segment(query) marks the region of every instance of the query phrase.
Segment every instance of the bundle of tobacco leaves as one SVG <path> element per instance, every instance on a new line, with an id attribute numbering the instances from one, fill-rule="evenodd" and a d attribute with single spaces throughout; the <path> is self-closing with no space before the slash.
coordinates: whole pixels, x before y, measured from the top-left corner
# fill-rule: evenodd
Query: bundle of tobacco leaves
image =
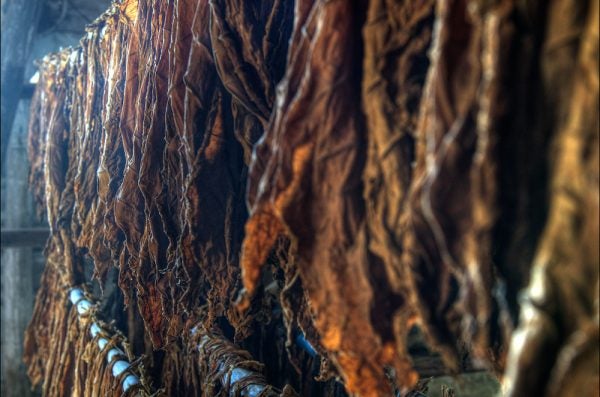
<path id="1" fill-rule="evenodd" d="M 548 217 L 535 254 L 530 282 L 522 299 L 518 327 L 513 334 L 505 375 L 506 396 L 530 395 L 567 396 L 593 395 L 598 393 L 599 375 L 599 277 L 600 261 L 598 248 L 599 188 L 599 105 L 599 1 L 578 3 L 560 2 L 551 7 L 543 54 L 544 76 L 546 87 L 558 89 L 549 92 L 548 105 L 554 131 L 550 156 L 549 179 L 550 191 Z"/>
<path id="2" fill-rule="evenodd" d="M 415 335 L 421 335 L 441 361 L 444 374 L 483 368 L 505 378 L 508 395 L 578 395 L 597 390 L 598 336 L 598 1 L 434 0 L 297 0 L 125 1 L 114 5 L 88 27 L 79 47 L 45 57 L 39 64 L 40 79 L 32 101 L 29 138 L 32 184 L 36 203 L 47 216 L 53 234 L 47 246 L 48 261 L 28 335 L 27 360 L 32 380 L 54 382 L 43 388 L 48 396 L 65 394 L 67 368 L 83 351 L 66 343 L 72 325 L 62 291 L 85 281 L 82 258 L 94 259 L 94 276 L 105 286 L 114 267 L 128 310 L 127 331 L 136 355 L 146 354 L 155 385 L 169 395 L 229 395 L 253 382 L 306 395 L 342 396 L 337 379 L 350 395 L 383 396 L 408 393 L 432 369 L 421 367 L 415 353 Z M 250 354 L 265 365 L 247 362 L 254 375 L 231 389 L 231 368 L 250 360 Z M 318 355 L 301 350 L 294 340 L 305 336 Z"/>

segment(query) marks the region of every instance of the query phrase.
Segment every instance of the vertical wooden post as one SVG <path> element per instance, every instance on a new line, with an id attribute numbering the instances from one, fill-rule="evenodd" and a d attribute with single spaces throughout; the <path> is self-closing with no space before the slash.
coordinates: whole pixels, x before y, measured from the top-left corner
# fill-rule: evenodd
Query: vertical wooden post
<path id="1" fill-rule="evenodd" d="M 1 365 L 1 395 L 7 397 L 27 397 L 33 395 L 22 358 L 24 331 L 31 317 L 34 298 L 33 278 L 40 276 L 32 274 L 33 256 L 32 247 L 6 248 L 2 247 L 1 274 L 1 342 L 2 346 Z M 3 169 L 3 183 L 6 183 L 2 199 L 4 207 L 2 217 L 3 227 L 13 228 L 30 227 L 32 220 L 32 202 L 28 188 L 27 134 L 27 128 L 29 101 L 23 101 L 19 104 L 9 147 Z"/>
<path id="2" fill-rule="evenodd" d="M 6 158 L 6 154 L 15 114 L 20 98 L 26 64 L 28 60 L 33 36 L 35 32 L 43 1 L 26 1 L 22 0 L 8 1 L 3 0 L 1 7 L 1 84 L 2 88 L 0 96 L 1 120 L 1 160 L 4 165 Z"/>

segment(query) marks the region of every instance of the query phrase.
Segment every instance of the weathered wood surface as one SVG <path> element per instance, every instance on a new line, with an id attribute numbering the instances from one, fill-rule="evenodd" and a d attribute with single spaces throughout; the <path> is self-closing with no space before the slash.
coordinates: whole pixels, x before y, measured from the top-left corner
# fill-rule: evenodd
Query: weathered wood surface
<path id="1" fill-rule="evenodd" d="M 22 357 L 23 353 L 23 333 L 31 317 L 34 297 L 33 281 L 40 276 L 32 274 L 33 252 L 32 248 L 23 246 L 6 248 L 4 244 L 4 231 L 2 234 L 1 283 L 1 338 L 2 346 L 1 395 L 7 397 L 26 397 L 34 395 L 30 389 L 31 385 L 27 377 Z M 24 101 L 19 107 L 9 148 L 7 152 L 6 165 L 3 169 L 3 178 L 8 187 L 2 198 L 3 208 L 2 221 L 4 227 L 16 230 L 23 228 L 30 228 L 32 220 L 32 207 L 27 179 L 29 165 L 25 146 L 27 122 L 28 102 Z"/>
<path id="2" fill-rule="evenodd" d="M 3 1 L 1 17 L 1 93 L 1 148 L 2 164 L 6 158 L 6 152 L 11 130 L 20 96 L 26 65 L 28 60 L 33 37 L 43 2 L 39 1 Z"/>
<path id="3" fill-rule="evenodd" d="M 1 244 L 2 248 L 19 247 L 44 247 L 50 234 L 49 229 L 43 228 L 21 228 L 17 229 L 5 229 L 1 231 Z"/>

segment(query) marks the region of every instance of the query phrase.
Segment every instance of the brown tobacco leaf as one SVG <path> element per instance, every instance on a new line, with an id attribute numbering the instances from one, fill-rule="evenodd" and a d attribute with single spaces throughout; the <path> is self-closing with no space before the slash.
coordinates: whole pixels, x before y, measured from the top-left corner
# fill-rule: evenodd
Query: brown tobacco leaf
<path id="1" fill-rule="evenodd" d="M 328 351 L 349 392 L 365 396 L 388 395 L 391 390 L 383 370 L 384 365 L 394 366 L 402 384 L 416 383 L 416 377 L 405 358 L 398 357 L 391 345 L 384 346 L 371 324 L 372 287 L 368 276 L 364 216 L 361 199 L 361 172 L 365 154 L 361 149 L 364 139 L 364 128 L 360 117 L 358 53 L 355 46 L 360 46 L 360 15 L 365 6 L 341 2 L 300 2 L 296 4 L 296 17 L 285 77 L 280 86 L 273 115 L 263 139 L 257 146 L 251 169 L 249 183 L 251 215 L 246 232 L 246 242 L 258 241 L 261 234 L 269 238 L 258 246 L 245 243 L 243 253 L 244 286 L 250 294 L 254 291 L 256 280 L 247 276 L 257 275 L 256 268 L 261 265 L 274 239 L 268 232 L 279 230 L 278 223 L 284 226 L 294 245 L 298 269 L 308 296 L 323 347 Z"/>
<path id="2" fill-rule="evenodd" d="M 211 1 L 211 41 L 218 72 L 224 85 L 233 96 L 243 104 L 245 108 L 258 118 L 263 125 L 267 123 L 273 107 L 274 95 L 274 85 L 283 75 L 287 50 L 286 39 L 290 34 L 292 10 L 290 3 L 280 0 L 272 0 L 258 3 L 239 0 L 227 0 L 223 1 Z M 261 29 L 265 30 L 264 34 L 260 34 Z"/>
<path id="3" fill-rule="evenodd" d="M 429 64 L 428 54 L 434 19 L 434 3 L 428 1 L 406 2 L 393 6 L 385 1 L 371 1 L 363 30 L 364 46 L 364 57 L 362 91 L 363 105 L 368 131 L 368 156 L 365 168 L 365 197 L 369 230 L 369 250 L 384 261 L 386 273 L 393 290 L 400 291 L 403 287 L 402 267 L 400 263 L 402 232 L 400 218 L 411 181 L 414 156 L 414 145 L 421 94 Z"/>
<path id="4" fill-rule="evenodd" d="M 257 129 L 256 119 L 250 124 L 234 121 L 231 97 L 219 81 L 212 54 L 209 26 L 210 9 L 208 2 L 193 4 L 186 2 L 157 3 L 145 1 L 115 5 L 91 25 L 79 48 L 54 56 L 45 68 L 33 105 L 38 117 L 31 122 L 32 179 L 41 201 L 43 187 L 52 230 L 62 237 L 57 241 L 72 250 L 86 249 L 95 260 L 95 273 L 102 281 L 112 265 L 118 263 L 120 284 L 127 298 L 134 293 L 155 345 L 160 346 L 178 335 L 187 313 L 208 300 L 209 322 L 225 314 L 238 283 L 237 261 L 246 215 L 244 199 L 246 170 L 237 137 L 245 136 L 245 127 Z M 279 16 L 264 12 L 261 20 L 280 24 Z M 238 102 L 236 113 L 241 120 L 250 115 Z M 272 50 L 267 46 L 269 62 L 264 69 L 272 68 Z M 135 19 L 130 19 L 133 6 Z"/>
<path id="5" fill-rule="evenodd" d="M 210 39 L 209 22 L 210 9 L 208 3 L 200 2 L 197 7 L 192 29 L 192 40 L 188 68 L 184 77 L 186 89 L 184 107 L 185 111 L 180 151 L 184 170 L 183 205 L 180 214 L 182 229 L 180 240 L 182 253 L 182 264 L 189 277 L 189 297 L 197 300 L 192 302 L 191 309 L 200 303 L 208 303 L 209 314 L 206 318 L 207 323 L 211 323 L 219 316 L 223 316 L 235 293 L 239 271 L 237 266 L 246 212 L 243 198 L 244 186 L 244 167 L 242 149 L 234 136 L 231 112 L 231 98 L 220 82 L 214 63 Z"/>
<path id="6" fill-rule="evenodd" d="M 293 10 L 289 2 L 276 0 L 267 2 L 250 2 L 237 0 L 211 1 L 211 30 L 210 35 L 216 67 L 221 81 L 232 97 L 231 107 L 236 137 L 244 149 L 244 161 L 250 163 L 252 150 L 271 114 L 274 102 L 274 85 L 283 76 L 287 46 L 287 39 L 291 31 Z M 252 284 L 259 276 L 262 265 L 266 260 L 270 250 L 277 238 L 283 231 L 276 222 L 274 216 L 265 215 L 252 218 L 245 226 L 246 232 L 250 237 L 244 241 L 244 260 L 248 265 L 242 264 L 243 273 L 242 282 L 245 287 L 252 289 Z M 247 309 L 250 303 L 250 294 L 241 293 L 242 300 L 238 305 Z"/>
<path id="7" fill-rule="evenodd" d="M 64 285 L 64 280 L 60 273 L 62 256 L 55 251 L 49 256 L 42 280 L 44 287 L 37 296 L 34 309 L 34 316 L 25 335 L 25 351 L 24 360 L 28 367 L 28 373 L 34 387 L 43 380 L 42 391 L 44 395 L 59 396 L 74 395 L 86 397 L 100 396 L 148 396 L 147 380 L 140 373 L 139 362 L 133 363 L 127 371 L 141 377 L 141 383 L 137 386 L 131 387 L 125 394 L 122 389 L 122 377 L 113 377 L 112 368 L 107 362 L 106 356 L 113 346 L 124 349 L 128 360 L 132 361 L 132 356 L 122 335 L 109 325 L 102 322 L 92 313 L 84 317 L 79 316 L 75 305 L 68 306 L 68 289 Z M 99 325 L 103 331 L 96 337 L 91 337 L 89 329 L 92 323 Z M 109 341 L 103 350 L 99 350 L 97 337 L 103 337 Z"/>
<path id="8" fill-rule="evenodd" d="M 48 107 L 48 124 L 45 136 L 44 165 L 44 183 L 46 191 L 46 200 L 48 220 L 51 230 L 55 233 L 59 231 L 60 207 L 60 200 L 67 183 L 66 176 L 69 165 L 68 150 L 70 138 L 64 118 L 64 100 L 67 89 L 64 82 L 68 61 L 69 52 L 65 51 L 48 60 L 49 73 L 52 80 L 49 90 L 53 95 L 47 98 L 42 106 Z"/>
<path id="9" fill-rule="evenodd" d="M 513 1 L 498 1 L 487 4 L 459 0 L 438 3 L 438 27 L 431 52 L 432 62 L 422 99 L 416 149 L 416 163 L 407 206 L 401 222 L 411 232 L 405 233 L 403 242 L 405 269 L 409 271 L 407 278 L 412 284 L 413 304 L 432 343 L 442 352 L 447 365 L 456 370 L 464 353 L 469 352 L 476 360 L 502 367 L 504 340 L 509 329 L 505 321 L 505 297 L 498 299 L 492 293 L 499 284 L 492 259 L 498 246 L 507 242 L 497 241 L 498 214 L 511 213 L 500 200 L 499 186 L 506 189 L 503 195 L 514 193 L 514 185 L 525 184 L 529 175 L 505 183 L 514 162 L 509 156 L 507 143 L 520 139 L 519 145 L 539 132 L 531 127 L 536 120 L 522 116 L 517 95 L 521 83 L 530 71 L 527 56 L 532 57 L 532 51 L 520 46 L 521 40 L 527 40 L 531 34 L 518 27 L 518 17 Z M 529 216 L 520 220 L 503 223 L 504 230 L 529 227 Z M 523 66 L 516 66 L 514 57 L 524 56 Z M 515 109 L 516 120 L 509 119 L 508 109 Z M 539 160 L 534 155 L 532 163 L 539 167 Z M 522 208 L 518 198 L 512 202 Z M 499 164 L 506 171 L 499 174 Z M 529 127 L 535 132 L 527 136 Z M 525 255 L 526 246 L 520 252 Z"/>
<path id="10" fill-rule="evenodd" d="M 69 48 L 59 53 L 46 57 L 40 66 L 41 84 L 36 87 L 38 101 L 39 123 L 35 122 L 30 123 L 33 149 L 32 153 L 43 156 L 43 176 L 39 171 L 40 164 L 35 160 L 31 175 L 33 183 L 39 183 L 45 190 L 46 210 L 52 233 L 46 249 L 48 260 L 41 282 L 42 287 L 37 295 L 32 319 L 26 331 L 24 359 L 28 366 L 28 373 L 33 383 L 38 383 L 44 378 L 44 392 L 62 396 L 69 388 L 69 380 L 64 373 L 73 361 L 72 352 L 65 343 L 69 330 L 69 315 L 65 308 L 65 288 L 80 280 L 82 273 L 81 264 L 76 260 L 77 251 L 70 237 L 70 228 L 73 198 L 72 182 L 68 179 L 74 175 L 75 165 L 73 154 L 77 140 L 70 132 L 67 109 L 72 100 L 66 82 L 70 80 L 75 66 L 72 55 L 78 53 Z M 45 146 L 35 148 L 40 144 Z"/>
<path id="11" fill-rule="evenodd" d="M 523 302 L 519 326 L 513 335 L 506 371 L 505 383 L 507 396 L 543 395 L 552 396 L 596 395 L 599 391 L 598 364 L 599 351 L 598 344 L 599 325 L 598 304 L 600 259 L 598 250 L 599 184 L 599 146 L 600 124 L 598 110 L 599 104 L 598 55 L 599 1 L 575 3 L 559 2 L 549 9 L 549 21 L 544 58 L 551 72 L 578 71 L 573 76 L 560 81 L 563 89 L 549 100 L 549 110 L 566 117 L 557 123 L 551 163 L 551 191 L 549 215 L 533 264 L 532 277 Z M 577 53 L 577 57 L 565 59 L 558 65 L 550 62 L 555 55 L 554 50 Z M 564 29 L 565 18 L 574 30 Z M 556 74 L 548 73 L 544 78 L 552 78 Z M 556 33 L 569 31 L 569 36 Z M 548 86 L 557 81 L 550 79 Z"/>
<path id="12" fill-rule="evenodd" d="M 44 206 L 52 231 L 47 264 L 28 336 L 26 358 L 33 381 L 44 377 L 50 394 L 60 394 L 71 388 L 104 394 L 71 374 L 75 357 L 91 355 L 56 291 L 83 279 L 82 258 L 87 251 L 95 261 L 95 276 L 104 281 L 113 265 L 119 267 L 119 283 L 129 307 L 131 332 L 139 349 L 165 348 L 165 359 L 155 350 L 155 368 L 168 389 L 198 394 L 216 390 L 217 371 L 199 367 L 180 337 L 199 310 L 206 330 L 218 325 L 237 341 L 246 338 L 262 360 L 297 354 L 290 342 L 300 329 L 322 357 L 321 379 L 339 375 L 350 393 L 366 396 L 390 395 L 394 379 L 403 392 L 417 381 L 407 350 L 407 335 L 416 321 L 452 369 L 460 369 L 466 359 L 502 371 L 506 340 L 519 316 L 518 291 L 528 283 L 532 261 L 535 271 L 515 341 L 526 340 L 526 347 L 514 346 L 507 374 L 514 394 L 564 394 L 589 387 L 585 377 L 598 355 L 592 344 L 597 338 L 597 256 L 597 202 L 598 78 L 590 71 L 597 66 L 597 19 L 582 23 L 597 7 L 597 0 L 540 2 L 449 0 L 387 1 L 290 1 L 204 0 L 199 2 L 142 0 L 118 3 L 89 26 L 80 46 L 47 57 L 40 64 L 40 80 L 32 101 L 29 139 L 32 182 L 36 203 Z M 302 392 L 314 392 L 313 363 L 299 355 L 290 359 L 302 371 Z M 277 318 L 288 327 L 268 349 L 266 327 Z M 272 375 L 286 380 L 288 363 L 266 364 Z M 82 369 L 105 379 L 97 361 Z M 232 303 L 240 287 L 244 288 L 237 306 Z M 534 369 L 527 356 L 545 364 Z M 77 348 L 66 347 L 65 340 L 76 341 Z M 552 182 L 550 203 L 545 194 Z"/>
<path id="13" fill-rule="evenodd" d="M 185 1 L 175 1 L 173 8 L 172 26 L 170 30 L 170 43 L 168 47 L 168 93 L 165 108 L 165 146 L 163 156 L 162 178 L 161 182 L 164 193 L 164 200 L 157 204 L 161 219 L 164 223 L 164 231 L 168 240 L 166 259 L 167 263 L 174 265 L 174 271 L 179 282 L 189 283 L 189 275 L 185 274 L 185 268 L 181 267 L 179 243 L 183 220 L 179 215 L 183 207 L 183 194 L 184 166 L 180 150 L 184 136 L 185 102 L 186 86 L 184 82 L 184 76 L 187 69 L 192 40 L 192 25 L 195 13 L 195 5 Z"/>
<path id="14" fill-rule="evenodd" d="M 236 0 L 230 1 L 211 1 L 211 30 L 210 35 L 216 67 L 224 86 L 232 96 L 231 106 L 236 137 L 244 149 L 244 161 L 249 164 L 253 145 L 257 140 L 272 111 L 274 99 L 274 86 L 283 74 L 287 49 L 287 40 L 291 27 L 292 8 L 288 2 L 278 0 L 258 3 Z M 253 263 L 260 264 L 264 262 L 274 241 L 265 241 L 269 239 L 276 239 L 281 230 L 267 230 L 267 234 L 263 234 L 252 240 L 247 239 L 244 243 L 248 250 L 260 251 L 263 256 Z M 243 266 L 244 271 L 243 284 L 249 286 L 248 278 L 256 280 L 260 273 L 260 266 L 255 266 L 253 275 L 249 276 L 250 267 Z M 264 218 L 251 220 L 246 226 L 246 230 L 251 230 L 258 221 L 257 231 L 268 224 L 273 220 Z M 243 302 L 247 307 L 250 303 L 247 299 Z M 264 29 L 263 35 L 258 33 Z"/>
<path id="15" fill-rule="evenodd" d="M 249 309 L 251 295 L 253 294 L 263 266 L 278 237 L 285 231 L 276 216 L 267 212 L 254 214 L 248 221 L 245 227 L 245 236 L 242 248 L 243 255 L 241 263 L 242 273 L 242 283 L 244 288 L 239 295 L 237 305 L 238 309 L 243 311 Z"/>
<path id="16" fill-rule="evenodd" d="M 275 85 L 283 76 L 288 45 L 293 19 L 293 3 L 288 1 L 274 0 L 259 2 L 240 0 L 227 0 L 223 1 L 211 1 L 211 41 L 216 67 L 223 85 L 232 96 L 232 106 L 235 134 L 243 148 L 245 163 L 250 163 L 253 146 L 261 135 L 270 117 L 273 108 Z"/>
<path id="17" fill-rule="evenodd" d="M 73 222 L 71 226 L 75 228 L 73 235 L 77 237 L 77 245 L 86 247 L 90 246 L 93 230 L 93 221 L 96 210 L 97 200 L 97 170 L 100 157 L 100 145 L 102 130 L 101 117 L 102 113 L 103 85 L 99 53 L 103 39 L 106 39 L 105 32 L 92 25 L 88 29 L 88 34 L 81 42 L 81 67 L 75 74 L 77 79 L 73 84 L 75 88 L 72 92 L 74 102 L 73 106 L 78 105 L 79 109 L 71 109 L 71 126 L 72 134 L 78 136 L 78 144 L 74 152 L 76 164 L 76 173 L 73 178 L 74 188 Z"/>
<path id="18" fill-rule="evenodd" d="M 125 238 L 126 252 L 121 252 L 121 262 L 120 283 L 123 290 L 127 291 L 134 285 L 138 293 L 138 304 L 156 346 L 162 345 L 166 337 L 173 314 L 173 306 L 167 302 L 170 293 L 168 277 L 161 277 L 161 271 L 166 265 L 168 241 L 159 209 L 165 199 L 161 181 L 162 159 L 165 126 L 164 121 L 167 97 L 156 93 L 167 91 L 168 52 L 173 11 L 173 5 L 169 3 L 152 4 L 148 2 L 138 2 L 137 18 L 131 28 L 133 32 L 128 43 L 123 104 L 120 115 L 121 133 L 126 164 L 121 185 L 119 186 L 115 204 L 114 220 Z"/>
<path id="19" fill-rule="evenodd" d="M 434 1 L 404 2 L 370 1 L 363 32 L 364 47 L 362 89 L 362 105 L 366 121 L 368 147 L 364 175 L 364 194 L 369 254 L 369 270 L 372 281 L 374 306 L 370 321 L 385 343 L 395 348 L 398 355 L 407 359 L 407 338 L 414 311 L 407 299 L 410 295 L 407 271 L 401 261 L 403 234 L 409 231 L 401 221 L 401 215 L 405 210 L 407 197 L 412 178 L 416 129 L 422 89 L 429 65 L 428 52 L 430 46 L 434 17 Z M 404 380 L 401 386 L 412 386 Z"/>
<path id="20" fill-rule="evenodd" d="M 43 112 L 48 109 L 43 106 L 45 100 L 44 96 L 49 90 L 40 88 L 48 83 L 46 74 L 39 68 L 37 73 L 39 74 L 39 80 L 31 100 L 30 107 L 30 116 L 28 126 L 28 155 L 30 167 L 29 176 L 29 181 L 33 194 L 37 215 L 41 217 L 46 215 L 46 205 L 44 193 L 45 188 L 44 179 L 44 156 L 45 145 L 44 141 L 46 136 L 45 127 L 47 124 L 44 122 L 48 116 Z"/>
<path id="21" fill-rule="evenodd" d="M 444 351 L 448 364 L 455 368 L 459 353 L 455 342 L 460 343 L 460 324 L 462 312 L 459 307 L 456 282 L 466 272 L 456 255 L 465 247 L 461 239 L 470 229 L 469 175 L 476 143 L 475 116 L 477 108 L 477 89 L 481 76 L 480 64 L 474 61 L 480 52 L 481 28 L 469 19 L 465 1 L 438 2 L 438 26 L 432 49 L 432 62 L 423 96 L 416 150 L 416 166 L 405 221 L 412 232 L 404 237 L 405 257 L 413 274 L 408 275 L 414 284 L 412 290 L 418 314 L 422 317 L 423 326 Z"/>
<path id="22" fill-rule="evenodd" d="M 136 186 L 131 187 L 131 191 L 123 191 L 123 187 L 131 186 L 131 182 L 126 182 L 125 177 L 126 171 L 132 162 L 132 137 L 134 129 L 135 95 L 138 89 L 138 53 L 139 40 L 135 23 L 131 28 L 129 39 L 124 45 L 125 49 L 125 60 L 123 93 L 122 104 L 119 117 L 114 122 L 119 124 L 114 128 L 119 132 L 124 158 L 124 169 L 114 197 L 112 206 L 114 213 L 114 224 L 123 235 L 124 239 L 124 248 L 119 251 L 120 280 L 127 280 L 125 273 L 129 257 L 129 251 L 137 248 L 132 244 L 132 240 L 139 235 L 139 215 L 135 213 L 135 208 L 130 211 L 128 203 L 132 201 L 132 195 L 137 192 Z M 119 232 L 115 231 L 108 235 L 116 237 Z M 104 225 L 109 222 L 108 213 Z M 134 222 L 136 228 L 132 227 Z M 130 295 L 126 292 L 125 296 Z"/>
<path id="23" fill-rule="evenodd" d="M 147 6 L 151 9 L 151 19 L 145 21 L 142 15 L 138 20 L 151 25 L 148 43 L 149 47 L 143 50 L 148 52 L 145 73 L 142 79 L 147 85 L 145 96 L 138 99 L 143 113 L 138 120 L 136 135 L 141 136 L 140 153 L 140 164 L 136 175 L 137 183 L 141 196 L 144 221 L 143 232 L 138 250 L 140 263 L 137 271 L 131 272 L 141 294 L 138 294 L 140 309 L 144 319 L 148 323 L 155 346 L 160 346 L 167 337 L 166 332 L 173 314 L 173 306 L 168 303 L 169 288 L 168 279 L 159 274 L 166 264 L 167 239 L 164 232 L 162 219 L 157 207 L 164 199 L 161 181 L 161 175 L 165 128 L 164 119 L 167 97 L 160 94 L 167 91 L 168 58 L 167 53 L 170 37 L 170 28 L 173 12 L 173 5 L 169 2 L 154 3 L 150 1 Z M 144 6 L 140 2 L 140 9 Z"/>
<path id="24" fill-rule="evenodd" d="M 96 275 L 103 279 L 112 265 L 119 263 L 119 283 L 127 298 L 132 295 L 154 345 L 158 347 L 179 336 L 183 322 L 192 310 L 204 302 L 206 324 L 211 324 L 226 314 L 237 335 L 247 335 L 248 318 L 228 310 L 238 283 L 238 259 L 246 213 L 244 199 L 246 170 L 240 140 L 248 153 L 262 126 L 246 102 L 235 101 L 220 82 L 214 62 L 209 27 L 210 4 L 201 1 L 198 6 L 184 2 L 153 3 L 145 1 L 136 4 L 135 21 L 126 12 L 131 4 L 116 5 L 92 24 L 80 47 L 57 55 L 43 67 L 49 70 L 35 96 L 40 98 L 35 108 L 40 117 L 50 115 L 51 123 L 32 122 L 32 155 L 44 155 L 39 167 L 45 170 L 44 182 L 45 190 L 54 239 L 48 253 L 61 256 L 64 265 L 58 268 L 65 277 L 59 285 L 68 286 L 83 276 L 79 266 L 81 255 L 86 249 L 94 258 Z M 263 7 L 255 20 L 269 27 L 262 41 L 251 34 L 253 44 L 264 48 L 263 59 L 256 59 L 256 67 L 266 72 L 261 94 L 272 107 L 274 81 L 283 73 L 286 33 L 291 27 L 291 8 L 280 2 L 274 7 Z M 253 22 L 234 26 L 249 33 L 254 27 Z M 45 321 L 38 309 L 32 323 Z M 54 382 L 64 382 L 68 373 L 62 372 Z M 40 352 L 47 347 L 47 342 L 35 346 Z M 232 14 L 222 14 L 224 20 L 233 21 Z M 43 280 L 44 287 L 51 290 L 56 287 Z M 51 100 L 44 100 L 51 93 Z"/>
<path id="25" fill-rule="evenodd" d="M 102 57 L 102 75 L 104 79 L 104 87 L 102 103 L 102 133 L 99 152 L 99 160 L 97 172 L 97 206 L 92 228 L 93 230 L 89 250 L 90 254 L 94 260 L 94 272 L 96 277 L 103 282 L 108 272 L 113 266 L 113 258 L 117 258 L 122 246 L 123 238 L 116 226 L 114 219 L 114 201 L 117 188 L 122 179 L 124 163 L 124 156 L 120 137 L 118 120 L 123 103 L 124 75 L 126 57 L 123 48 L 131 32 L 130 24 L 116 11 L 106 22 L 106 38 L 102 43 L 102 47 L 99 53 Z"/>
<path id="26" fill-rule="evenodd" d="M 47 263 L 40 282 L 43 287 L 37 293 L 31 320 L 25 333 L 24 350 L 24 361 L 27 366 L 28 375 L 33 385 L 37 385 L 48 378 L 48 368 L 52 368 L 53 364 L 51 353 L 52 347 L 56 345 L 56 339 L 57 328 L 64 328 L 67 314 L 67 310 L 65 305 L 66 293 L 63 289 L 64 282 L 59 271 L 59 264 L 60 258 L 51 240 L 49 244 L 49 254 L 47 258 Z"/>

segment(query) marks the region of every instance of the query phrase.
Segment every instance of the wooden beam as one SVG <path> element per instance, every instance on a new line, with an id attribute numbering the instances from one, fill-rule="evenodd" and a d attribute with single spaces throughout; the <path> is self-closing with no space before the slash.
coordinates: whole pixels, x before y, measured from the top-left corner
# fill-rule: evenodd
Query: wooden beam
<path id="1" fill-rule="evenodd" d="M 5 163 L 7 148 L 18 103 L 20 98 L 26 64 L 28 60 L 33 36 L 37 26 L 43 2 L 39 1 L 2 1 L 1 14 L 1 70 L 0 77 L 2 89 L 0 93 L 0 108 L 1 162 Z"/>
<path id="2" fill-rule="evenodd" d="M 7 229 L 1 230 L 1 248 L 22 247 L 45 247 L 47 241 L 50 235 L 50 230 L 45 228 L 24 228 L 20 229 Z"/>
<path id="3" fill-rule="evenodd" d="M 35 295 L 34 286 L 40 278 L 40 269 L 34 273 L 34 257 L 39 257 L 41 253 L 33 254 L 33 242 L 42 247 L 44 243 L 38 237 L 36 242 L 35 233 L 25 233 L 27 244 L 21 243 L 19 247 L 4 249 L 5 237 L 4 231 L 19 231 L 32 229 L 34 215 L 28 182 L 29 168 L 27 158 L 27 151 L 25 146 L 28 117 L 28 106 L 20 106 L 16 114 L 14 129 L 4 162 L 10 166 L 2 166 L 2 181 L 6 188 L 2 193 L 2 223 L 0 244 L 1 250 L 1 263 L 0 270 L 1 280 L 0 341 L 2 346 L 1 363 L 1 377 L 0 394 L 4 397 L 34 397 L 27 371 L 23 364 L 24 342 L 24 332 L 31 319 Z M 14 242 L 15 233 L 7 233 L 5 242 Z M 47 226 L 44 238 L 49 235 Z M 2 92 L 6 88 L 2 84 Z"/>

